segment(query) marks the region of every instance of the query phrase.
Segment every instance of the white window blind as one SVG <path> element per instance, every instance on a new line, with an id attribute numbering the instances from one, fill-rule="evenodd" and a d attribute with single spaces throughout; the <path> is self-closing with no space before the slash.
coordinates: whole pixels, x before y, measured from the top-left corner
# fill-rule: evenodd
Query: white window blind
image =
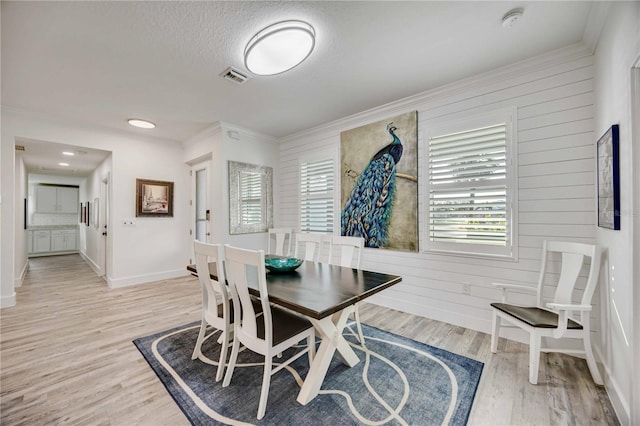
<path id="1" fill-rule="evenodd" d="M 504 122 L 466 130 L 430 136 L 428 140 L 429 144 L 428 166 L 429 190 L 428 244 L 431 249 L 481 254 L 508 256 L 512 255 L 511 244 L 512 232 L 509 183 L 509 125 Z"/>
<path id="2" fill-rule="evenodd" d="M 246 172 L 241 172 L 240 179 L 240 223 L 243 225 L 258 224 L 263 221 L 262 180 L 262 176 L 260 173 Z"/>
<path id="3" fill-rule="evenodd" d="M 300 228 L 302 232 L 332 233 L 334 220 L 334 163 L 333 159 L 328 159 L 324 160 L 311 162 L 302 162 L 300 168 Z"/>

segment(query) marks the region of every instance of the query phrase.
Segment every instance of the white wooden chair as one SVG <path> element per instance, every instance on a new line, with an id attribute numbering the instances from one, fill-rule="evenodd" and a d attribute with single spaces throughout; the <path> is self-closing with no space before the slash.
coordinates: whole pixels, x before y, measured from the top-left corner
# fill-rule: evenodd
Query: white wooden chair
<path id="1" fill-rule="evenodd" d="M 530 335 L 529 381 L 533 384 L 537 384 L 540 356 L 540 352 L 559 352 L 585 355 L 593 379 L 596 384 L 602 385 L 603 381 L 597 366 L 590 342 L 590 312 L 592 308 L 591 300 L 598 280 L 602 252 L 598 246 L 571 242 L 550 242 L 545 241 L 543 245 L 542 264 L 537 287 L 495 283 L 496 287 L 503 288 L 503 303 L 491 303 L 493 310 L 493 323 L 491 345 L 492 353 L 497 352 L 500 328 L 516 327 L 526 330 Z M 545 275 L 558 273 L 550 264 L 549 253 L 561 253 L 562 262 L 552 302 L 543 303 L 543 286 L 550 284 Z M 537 294 L 535 306 L 520 306 L 507 303 L 507 290 L 529 291 Z M 585 349 L 563 349 L 542 347 L 542 337 L 557 339 L 581 339 Z M 574 303 L 573 295 L 585 258 L 590 258 L 590 267 L 585 287 L 580 298 L 580 303 Z M 572 313 L 579 313 L 579 319 L 572 318 Z M 512 325 L 501 325 L 501 320 L 505 320 Z"/>
<path id="2" fill-rule="evenodd" d="M 290 254 L 293 234 L 293 228 L 269 228 L 268 233 L 268 254 L 272 254 L 280 256 L 287 256 Z"/>
<path id="3" fill-rule="evenodd" d="M 250 350 L 265 356 L 265 365 L 257 418 L 262 419 L 265 414 L 271 376 L 306 353 L 308 354 L 310 366 L 315 354 L 315 335 L 313 325 L 302 317 L 280 308 L 270 305 L 268 298 L 264 257 L 264 251 L 254 251 L 237 248 L 226 245 L 225 251 L 227 278 L 235 305 L 242 308 L 234 310 L 234 337 L 231 355 L 223 383 L 223 387 L 229 386 L 237 359 L 240 343 Z M 276 367 L 273 367 L 273 357 L 305 339 L 307 340 L 307 347 Z M 263 314 L 256 317 L 248 287 L 248 275 L 258 283 Z"/>
<path id="4" fill-rule="evenodd" d="M 218 329 L 210 334 L 221 331 L 219 341 L 222 346 L 216 376 L 216 381 L 220 381 L 223 375 L 232 329 L 232 305 L 230 295 L 227 290 L 223 265 L 224 257 L 224 247 L 220 244 L 208 244 L 194 240 L 194 248 L 197 273 L 202 292 L 202 320 L 196 344 L 191 359 L 201 358 L 201 347 L 205 339 L 207 324 Z M 209 265 L 211 261 L 216 261 L 218 282 L 210 277 Z"/>
<path id="5" fill-rule="evenodd" d="M 304 260 L 317 262 L 322 248 L 323 234 L 303 233 L 296 233 L 294 255 L 297 258 L 301 258 L 300 246 L 304 246 Z"/>
<path id="6" fill-rule="evenodd" d="M 364 245 L 364 238 L 360 237 L 340 236 L 332 236 L 329 249 L 329 263 L 336 264 L 340 266 L 360 269 L 362 253 Z M 365 342 L 363 334 L 360 320 L 358 304 L 356 303 L 354 307 L 354 315 L 360 344 L 364 346 Z M 340 249 L 339 260 L 337 263 L 332 262 L 336 249 Z"/>

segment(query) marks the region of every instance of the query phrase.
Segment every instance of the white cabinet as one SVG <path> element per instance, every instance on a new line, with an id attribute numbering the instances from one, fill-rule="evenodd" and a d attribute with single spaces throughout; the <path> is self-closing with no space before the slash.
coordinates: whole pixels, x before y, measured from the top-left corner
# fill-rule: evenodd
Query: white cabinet
<path id="1" fill-rule="evenodd" d="M 34 230 L 33 233 L 33 253 L 47 252 L 51 251 L 51 247 L 50 230 Z"/>
<path id="2" fill-rule="evenodd" d="M 33 232 L 32 230 L 28 230 L 27 233 L 27 237 L 28 253 L 32 253 L 33 251 Z"/>
<path id="3" fill-rule="evenodd" d="M 78 187 L 64 187 L 40 185 L 35 188 L 36 198 L 36 213 L 78 213 Z"/>
<path id="4" fill-rule="evenodd" d="M 51 230 L 51 251 L 72 251 L 76 250 L 77 244 L 77 234 L 76 230 Z"/>

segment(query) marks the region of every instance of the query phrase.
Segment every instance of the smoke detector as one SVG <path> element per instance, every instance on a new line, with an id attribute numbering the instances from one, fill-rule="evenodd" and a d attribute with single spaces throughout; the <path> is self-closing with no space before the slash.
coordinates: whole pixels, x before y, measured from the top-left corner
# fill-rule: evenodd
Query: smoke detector
<path id="1" fill-rule="evenodd" d="M 513 27 L 518 20 L 523 16 L 523 11 L 525 11 L 521 8 L 515 8 L 517 9 L 513 9 L 505 14 L 502 19 L 502 24 L 503 28 L 509 28 Z"/>
<path id="2" fill-rule="evenodd" d="M 245 75 L 233 67 L 229 67 L 223 71 L 220 75 L 222 77 L 237 84 L 242 84 L 247 81 L 249 77 Z"/>

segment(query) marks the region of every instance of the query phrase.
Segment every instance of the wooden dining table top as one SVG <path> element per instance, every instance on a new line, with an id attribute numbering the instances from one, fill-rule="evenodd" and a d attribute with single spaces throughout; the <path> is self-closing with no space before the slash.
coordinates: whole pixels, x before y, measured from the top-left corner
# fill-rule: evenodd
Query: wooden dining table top
<path id="1" fill-rule="evenodd" d="M 292 272 L 282 273 L 266 272 L 268 294 L 270 302 L 315 319 L 322 319 L 398 283 L 403 279 L 399 276 L 309 261 L 305 261 L 299 268 Z M 249 289 L 252 294 L 259 295 L 257 281 L 250 280 Z M 209 269 L 211 277 L 217 280 L 217 268 L 215 262 L 210 262 Z M 197 276 L 196 265 L 188 265 L 186 269 Z"/>

